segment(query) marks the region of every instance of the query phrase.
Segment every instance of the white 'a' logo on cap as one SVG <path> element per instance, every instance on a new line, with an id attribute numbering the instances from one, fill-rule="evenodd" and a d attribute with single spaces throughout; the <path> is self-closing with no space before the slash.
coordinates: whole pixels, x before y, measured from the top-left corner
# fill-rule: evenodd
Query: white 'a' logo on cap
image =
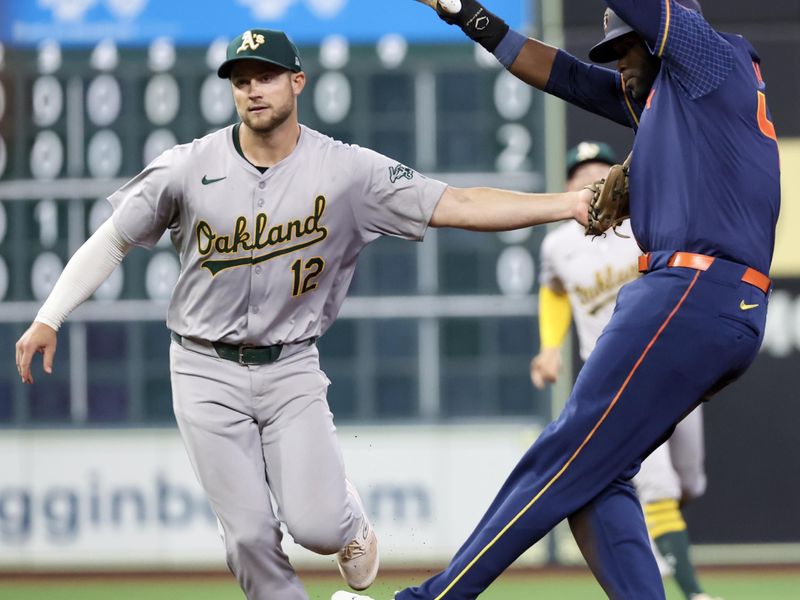
<path id="1" fill-rule="evenodd" d="M 604 13 L 603 24 L 604 29 L 604 33 L 607 33 L 608 31 L 610 16 L 611 9 L 607 8 Z"/>
<path id="2" fill-rule="evenodd" d="M 578 145 L 576 155 L 576 159 L 581 162 L 590 160 L 598 156 L 600 152 L 600 148 L 597 144 L 588 142 L 583 142 Z"/>
<path id="3" fill-rule="evenodd" d="M 236 51 L 237 54 L 248 49 L 254 51 L 261 45 L 265 43 L 265 37 L 261 34 L 253 34 L 253 32 L 249 30 L 242 34 L 242 43 Z"/>

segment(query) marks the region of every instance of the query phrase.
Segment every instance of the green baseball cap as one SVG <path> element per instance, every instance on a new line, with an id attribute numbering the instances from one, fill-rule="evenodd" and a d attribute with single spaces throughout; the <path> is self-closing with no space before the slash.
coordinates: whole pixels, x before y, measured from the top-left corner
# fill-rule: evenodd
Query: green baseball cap
<path id="1" fill-rule="evenodd" d="M 246 59 L 257 60 L 277 65 L 291 71 L 298 72 L 302 71 L 301 60 L 297 48 L 284 32 L 276 30 L 260 29 L 252 29 L 244 32 L 232 40 L 227 48 L 226 59 L 218 69 L 218 77 L 225 79 L 229 78 L 235 61 Z"/>
<path id="2" fill-rule="evenodd" d="M 616 164 L 618 161 L 613 149 L 606 143 L 590 141 L 583 141 L 568 151 L 566 159 L 567 177 L 569 179 L 577 168 L 583 164 L 589 162 L 601 162 L 610 165 Z"/>

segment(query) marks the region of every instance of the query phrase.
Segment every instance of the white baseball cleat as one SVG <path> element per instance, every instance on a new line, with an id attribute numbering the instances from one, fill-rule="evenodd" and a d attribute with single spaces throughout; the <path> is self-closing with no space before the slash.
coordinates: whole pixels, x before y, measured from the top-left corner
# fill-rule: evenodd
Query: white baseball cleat
<path id="1" fill-rule="evenodd" d="M 365 595 L 360 595 L 352 592 L 342 591 L 337 591 L 331 596 L 331 600 L 374 600 L 370 597 Z"/>
<path id="2" fill-rule="evenodd" d="M 705 593 L 700 593 L 702 594 L 698 594 L 692 595 L 691 600 L 723 600 L 720 598 L 713 597 Z"/>
<path id="3" fill-rule="evenodd" d="M 376 578 L 379 566 L 379 558 L 377 537 L 367 517 L 360 497 L 356 489 L 349 480 L 346 480 L 347 490 L 361 509 L 363 517 L 354 539 L 337 553 L 337 560 L 339 571 L 349 586 L 356 590 L 363 590 L 369 587 Z M 372 600 L 367 597 L 352 594 L 336 598 L 336 600 Z"/>

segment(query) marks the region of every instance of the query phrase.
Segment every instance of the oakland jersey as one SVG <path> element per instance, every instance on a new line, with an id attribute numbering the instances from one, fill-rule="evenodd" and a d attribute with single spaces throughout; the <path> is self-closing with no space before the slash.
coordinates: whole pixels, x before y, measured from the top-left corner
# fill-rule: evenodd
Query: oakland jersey
<path id="1" fill-rule="evenodd" d="M 638 257 L 642 254 L 633 238 L 622 238 L 612 234 L 590 238 L 586 237 L 583 226 L 577 223 L 566 223 L 549 232 L 542 242 L 540 260 L 541 264 L 540 285 L 556 289 L 563 287 L 569 298 L 578 335 L 581 358 L 586 361 L 613 312 L 618 291 L 622 286 L 638 277 Z M 626 221 L 617 229 L 620 233 L 631 236 L 630 223 Z"/>
<path id="2" fill-rule="evenodd" d="M 170 302 L 166 326 L 182 336 L 236 344 L 269 345 L 290 343 L 319 337 L 336 318 L 353 275 L 358 254 L 366 244 L 383 234 L 420 241 L 446 185 L 425 177 L 411 169 L 369 149 L 341 143 L 302 125 L 297 147 L 286 158 L 262 173 L 235 150 L 231 126 L 165 152 L 108 199 L 114 207 L 113 221 L 123 238 L 131 244 L 151 248 L 167 229 L 180 256 L 181 271 Z"/>

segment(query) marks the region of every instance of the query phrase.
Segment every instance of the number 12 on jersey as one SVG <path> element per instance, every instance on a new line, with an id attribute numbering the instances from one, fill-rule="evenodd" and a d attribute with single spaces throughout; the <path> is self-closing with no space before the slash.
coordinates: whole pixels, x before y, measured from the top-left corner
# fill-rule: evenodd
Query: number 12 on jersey
<path id="1" fill-rule="evenodd" d="M 293 275 L 292 295 L 295 297 L 313 290 L 318 286 L 316 280 L 323 271 L 325 264 L 324 260 L 320 257 L 312 257 L 303 263 L 303 259 L 299 258 L 292 264 L 291 268 Z"/>

